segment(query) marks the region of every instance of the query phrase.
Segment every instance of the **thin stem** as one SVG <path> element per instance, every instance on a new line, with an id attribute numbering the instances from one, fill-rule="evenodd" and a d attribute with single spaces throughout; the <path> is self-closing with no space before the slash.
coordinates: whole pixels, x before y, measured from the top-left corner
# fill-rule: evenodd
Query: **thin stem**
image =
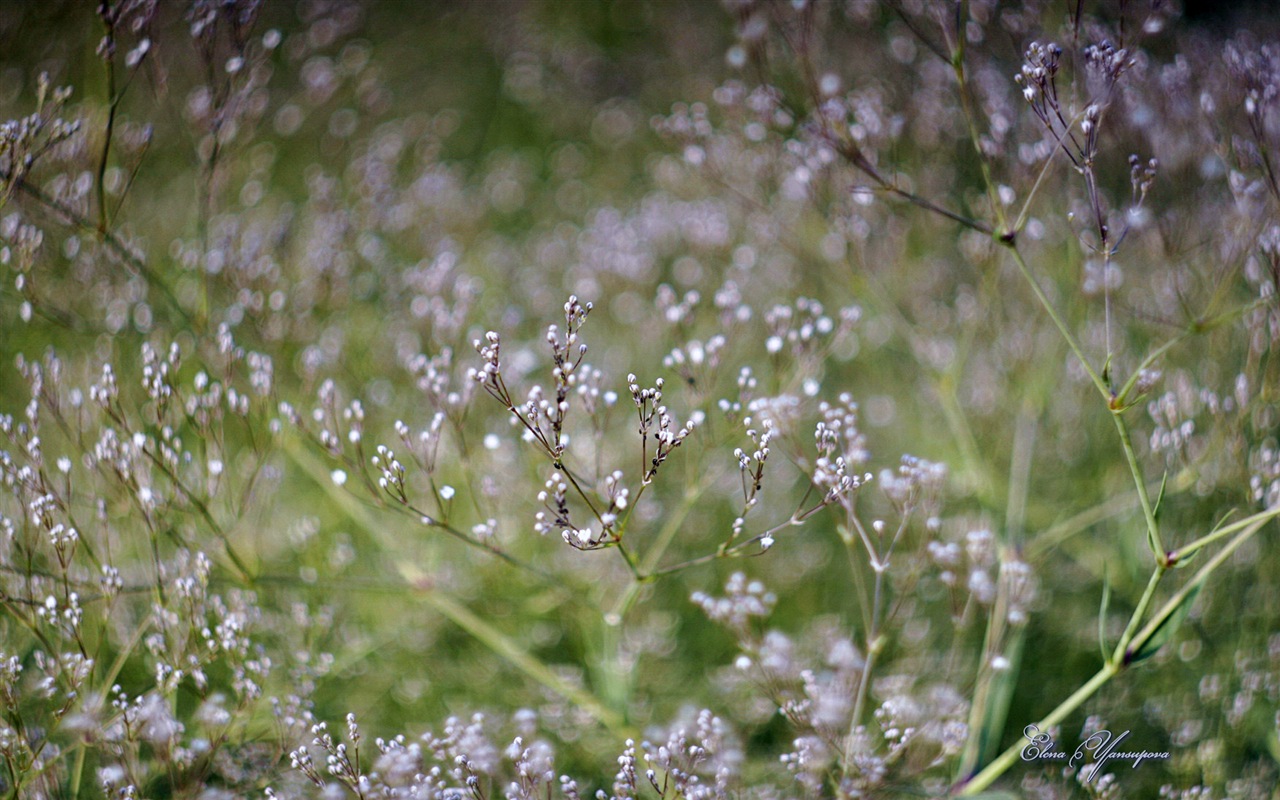
<path id="1" fill-rule="evenodd" d="M 867 171 L 864 167 L 863 171 L 876 182 L 881 189 L 918 207 L 939 215 L 970 229 L 986 235 L 994 235 L 995 229 L 983 222 L 960 214 L 937 204 L 930 200 L 902 188 L 884 178 L 878 171 Z"/>
<path id="2" fill-rule="evenodd" d="M 684 521 L 692 510 L 708 487 L 709 482 L 690 487 L 686 492 L 682 504 L 667 519 L 659 533 L 654 544 L 644 555 L 640 562 L 641 571 L 646 574 L 654 569 L 673 541 Z"/>
<path id="3" fill-rule="evenodd" d="M 1101 395 L 1110 403 L 1111 394 L 1103 380 L 1094 369 L 1085 355 L 1081 346 L 1066 325 L 1031 272 L 1021 253 L 1012 242 L 1005 242 L 1020 271 L 1032 289 L 1041 305 L 1049 315 L 1062 336 Z"/>
<path id="4" fill-rule="evenodd" d="M 1120 436 L 1128 465 L 1136 487 L 1146 523 L 1149 541 L 1158 565 L 1168 566 L 1168 555 L 1164 550 L 1154 509 L 1149 496 L 1127 425 L 1124 421 L 1121 411 L 1114 410 L 1112 417 Z"/>
<path id="5" fill-rule="evenodd" d="M 1165 622 L 1179 607 L 1188 594 L 1195 590 L 1239 547 L 1270 521 L 1270 518 L 1254 521 L 1245 528 L 1230 542 L 1220 550 L 1183 586 L 1167 601 L 1150 621 L 1133 639 L 1124 655 L 1127 660 L 1133 653 L 1138 652 Z"/>
<path id="6" fill-rule="evenodd" d="M 909 517 L 905 513 L 883 557 L 878 553 L 857 516 L 851 513 L 849 517 L 854 527 L 858 530 L 867 554 L 874 577 L 873 597 L 869 623 L 865 636 L 866 656 L 855 697 L 855 703 L 848 733 L 845 740 L 845 770 L 852 766 L 858 731 L 861 726 L 872 677 L 877 657 L 884 648 L 885 641 L 880 631 L 884 616 L 885 586 L 885 574 L 888 568 L 890 555 L 894 546 L 905 529 Z M 846 545 L 852 550 L 852 536 L 846 539 Z M 857 565 L 855 559 L 853 566 L 856 573 Z"/>
<path id="7" fill-rule="evenodd" d="M 493 545 L 478 539 L 454 527 L 446 522 L 433 518 L 410 504 L 402 505 L 393 505 L 387 504 L 382 507 L 401 511 L 412 516 L 420 523 L 439 530 L 455 539 L 475 548 L 483 550 L 515 567 L 529 572 L 547 581 L 556 582 L 556 577 L 534 566 L 521 561 L 505 551 Z"/>
<path id="8" fill-rule="evenodd" d="M 559 460 L 553 462 L 556 467 L 560 469 L 581 498 L 603 527 L 605 524 L 601 513 L 581 486 L 572 471 Z"/>
<path id="9" fill-rule="evenodd" d="M 305 471 L 329 496 L 335 500 L 349 517 L 377 540 L 388 553 L 395 553 L 398 549 L 386 530 L 386 526 L 378 524 L 366 507 L 352 493 L 339 490 L 324 467 L 317 458 L 290 438 L 285 441 L 284 449 L 287 455 Z M 562 579 L 524 562 L 496 547 L 480 541 L 445 523 L 432 519 L 427 524 L 462 542 L 493 555 L 514 566 L 553 584 L 562 583 Z M 415 514 L 419 522 L 423 515 L 411 506 L 387 505 L 406 514 Z"/>
<path id="10" fill-rule="evenodd" d="M 870 614 L 871 605 L 862 571 L 862 564 L 858 557 L 857 551 L 853 546 L 853 536 L 848 532 L 852 524 L 846 524 L 845 528 L 840 532 L 850 564 L 850 569 L 857 598 L 857 606 L 862 618 L 864 629 L 871 630 L 872 622 Z M 850 510 L 847 515 L 852 518 L 853 514 Z"/>
<path id="11" fill-rule="evenodd" d="M 1116 517 L 1131 510 L 1131 497 L 1126 494 L 1118 494 L 1051 527 L 1031 539 L 1025 551 L 1029 560 L 1035 560 L 1073 536 L 1077 535 L 1106 520 Z M 1184 475 L 1169 482 L 1166 488 L 1166 497 L 1186 490 L 1190 483 Z M 1148 489 L 1158 489 L 1158 484 Z"/>
<path id="12" fill-rule="evenodd" d="M 898 198 L 918 207 L 944 217 L 965 227 L 989 236 L 995 234 L 995 229 L 983 222 L 960 214 L 901 187 L 884 176 L 867 158 L 856 144 L 850 141 L 843 141 L 833 132 L 826 129 L 825 133 L 829 144 L 848 162 L 874 182 L 878 188 Z"/>
<path id="13" fill-rule="evenodd" d="M 1139 366 L 1135 369 L 1118 394 L 1118 400 L 1121 405 L 1127 405 L 1129 393 L 1141 378 L 1141 372 L 1149 367 L 1165 353 L 1190 336 L 1215 329 L 1226 323 L 1234 321 L 1256 308 L 1274 301 L 1267 297 L 1261 297 L 1239 307 L 1229 310 L 1209 319 L 1195 321 L 1188 330 L 1182 331 L 1146 356 Z"/>
<path id="14" fill-rule="evenodd" d="M 852 767 L 854 760 L 854 749 L 857 743 L 857 733 L 861 725 L 860 721 L 864 712 L 866 700 L 869 692 L 870 679 L 874 669 L 877 655 L 882 647 L 882 640 L 877 636 L 873 639 L 869 639 L 867 654 L 860 677 L 850 729 L 845 741 L 844 766 L 846 773 Z M 877 584 L 881 577 L 877 574 Z M 877 586 L 877 596 L 879 593 L 879 586 Z"/>
<path id="15" fill-rule="evenodd" d="M 1169 553 L 1169 558 L 1172 563 L 1183 561 L 1193 555 L 1205 546 L 1258 522 L 1264 522 L 1280 515 L 1280 507 L 1274 507 L 1265 511 L 1255 514 L 1224 527 L 1181 547 L 1177 548 Z"/>
<path id="16" fill-rule="evenodd" d="M 77 750 L 70 777 L 69 787 L 70 791 L 70 797 L 75 800 L 79 797 L 81 784 L 83 776 L 83 771 L 87 750 L 86 746 L 79 744 Z"/>
<path id="17" fill-rule="evenodd" d="M 949 372 L 938 380 L 935 386 L 939 401 L 939 407 L 955 441 L 963 461 L 966 474 L 970 476 L 978 493 L 985 499 L 990 497 L 994 494 L 993 479 L 984 468 L 978 443 L 957 395 L 958 380 Z"/>
<path id="18" fill-rule="evenodd" d="M 992 656 L 996 652 L 998 640 L 1003 633 L 1005 615 L 993 607 L 988 616 L 983 643 L 979 658 L 977 679 L 969 716 L 969 734 L 966 740 L 959 767 L 961 774 L 967 773 L 977 765 L 982 755 L 983 747 L 980 735 L 989 706 L 989 698 L 993 676 L 991 666 Z"/>
<path id="19" fill-rule="evenodd" d="M 868 631 L 867 644 L 867 657 L 860 683 L 859 689 L 854 711 L 855 725 L 861 720 L 864 710 L 876 658 L 883 649 L 884 641 L 879 629 L 883 613 L 884 597 L 884 572 L 876 572 L 873 593 L 873 627 Z"/>
<path id="20" fill-rule="evenodd" d="M 546 665 L 510 638 L 461 605 L 431 589 L 432 577 L 405 559 L 398 563 L 399 576 L 407 587 L 415 590 L 415 596 L 449 619 L 520 671 L 588 713 L 618 737 L 637 736 L 626 725 L 621 715 L 610 709 L 593 695 L 565 681 Z M 358 524 L 379 541 L 390 553 L 391 535 L 370 517 L 368 511 L 347 492 L 337 492 L 331 481 L 325 479 L 323 467 L 292 440 L 287 440 L 285 451 L 317 478 L 352 521 Z"/>
<path id="21" fill-rule="evenodd" d="M 1142 376 L 1142 372 L 1167 352 L 1190 335 L 1190 332 L 1183 331 L 1147 355 L 1126 381 L 1116 396 L 1121 405 L 1127 404 L 1129 394 Z"/>
<path id="22" fill-rule="evenodd" d="M 787 520 L 726 549 L 716 551 L 667 567 L 653 571 L 645 575 L 645 580 L 650 580 L 714 561 L 721 558 L 738 556 L 748 547 L 788 527 L 800 525 L 811 516 L 830 504 L 825 500 L 803 511 L 798 511 Z"/>
<path id="23" fill-rule="evenodd" d="M 596 719 L 615 736 L 622 738 L 638 738 L 638 734 L 629 727 L 621 714 L 609 708 L 591 693 L 563 679 L 544 663 L 473 612 L 440 593 L 428 589 L 418 592 L 415 596 L 453 622 L 526 675 Z M 428 584 L 424 577 L 419 586 Z"/>
<path id="24" fill-rule="evenodd" d="M 916 206 L 944 217 L 973 230 L 992 236 L 995 231 L 987 224 L 950 210 L 930 200 L 898 186 L 883 175 L 863 153 L 857 143 L 833 131 L 825 118 L 818 115 L 822 131 L 829 144 L 851 164 L 870 178 L 881 189 Z M 792 43 L 788 40 L 791 49 L 799 56 L 810 101 L 816 110 L 822 105 L 821 94 L 818 90 L 817 80 L 810 56 L 809 48 Z"/>
<path id="25" fill-rule="evenodd" d="M 636 582 L 640 582 L 647 579 L 643 576 L 635 560 L 627 550 L 622 542 L 617 542 L 616 548 L 621 556 Z"/>
<path id="26" fill-rule="evenodd" d="M 167 477 L 175 488 L 179 490 L 206 523 L 209 528 L 220 540 L 229 559 L 246 585 L 253 585 L 253 573 L 233 545 L 227 532 L 215 519 L 207 504 L 188 488 L 161 458 L 148 447 L 143 447 L 141 451 L 155 467 Z"/>
<path id="27" fill-rule="evenodd" d="M 1127 625 L 1111 658 L 1112 663 L 1119 663 L 1123 656 L 1133 636 L 1152 601 L 1157 587 L 1167 571 L 1167 567 L 1157 564 L 1151 575 L 1145 590 Z"/>
<path id="28" fill-rule="evenodd" d="M 1060 149 L 1055 147 L 1047 158 L 1024 202 L 1023 206 L 1010 231 L 1015 235 L 1021 232 L 1027 221 L 1033 201 L 1047 176 L 1056 156 Z"/>
<path id="29" fill-rule="evenodd" d="M 1105 345 L 1108 362 L 1112 358 L 1114 353 L 1112 339 L 1113 303 L 1109 274 L 1112 250 L 1110 243 L 1104 240 L 1102 250 L 1103 263 L 1102 268 L 1102 280 L 1104 292 L 1104 325 Z M 1100 223 L 1105 228 L 1106 224 Z"/>

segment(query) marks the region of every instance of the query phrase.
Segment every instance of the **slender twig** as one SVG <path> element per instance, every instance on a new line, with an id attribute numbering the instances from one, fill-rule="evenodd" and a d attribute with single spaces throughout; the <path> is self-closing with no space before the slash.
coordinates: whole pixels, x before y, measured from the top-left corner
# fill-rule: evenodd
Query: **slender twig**
<path id="1" fill-rule="evenodd" d="M 1127 424 L 1124 420 L 1120 409 L 1112 412 L 1112 418 L 1117 429 L 1131 474 L 1136 488 L 1146 524 L 1149 543 L 1158 564 L 1164 566 L 1168 565 L 1167 555 L 1164 550 L 1155 508 L 1150 499 L 1141 467 L 1138 462 Z"/>
<path id="2" fill-rule="evenodd" d="M 1280 516 L 1280 507 L 1274 507 L 1250 516 L 1224 527 L 1173 550 L 1169 554 L 1170 561 L 1175 564 L 1180 563 L 1193 556 L 1202 548 L 1216 541 L 1231 535 L 1253 524 L 1263 522 Z"/>
<path id="3" fill-rule="evenodd" d="M 1045 293 L 1039 283 L 1032 274 L 1021 253 L 1012 241 L 1007 241 L 1007 247 L 1020 271 L 1031 288 L 1041 306 L 1045 309 L 1092 382 L 1103 397 L 1110 401 L 1111 393 L 1106 384 L 1095 370 L 1084 353 L 1081 346 Z"/>
<path id="4" fill-rule="evenodd" d="M 1156 589 L 1167 572 L 1167 567 L 1157 564 L 1153 570 L 1143 594 L 1118 642 L 1111 658 L 1113 663 L 1118 663 L 1122 658 L 1153 599 Z"/>

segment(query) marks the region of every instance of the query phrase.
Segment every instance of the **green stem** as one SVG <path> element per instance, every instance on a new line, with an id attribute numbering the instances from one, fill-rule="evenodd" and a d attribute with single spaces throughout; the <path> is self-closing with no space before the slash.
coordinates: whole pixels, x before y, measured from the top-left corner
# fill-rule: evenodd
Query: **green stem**
<path id="1" fill-rule="evenodd" d="M 366 532 L 375 539 L 386 552 L 396 554 L 400 549 L 395 538 L 369 512 L 367 506 L 351 493 L 341 489 L 334 484 L 326 468 L 317 457 L 292 438 L 287 438 L 282 446 L 286 454 L 307 473 L 344 512 Z M 481 541 L 444 522 L 433 519 L 426 525 L 470 546 L 488 553 L 519 569 L 534 575 L 549 583 L 560 582 L 560 578 L 515 557 L 500 548 Z M 421 511 L 411 506 L 394 505 L 389 508 L 404 514 L 410 514 L 419 524 L 424 515 Z"/>
<path id="2" fill-rule="evenodd" d="M 1146 613 L 1159 583 L 1166 573 L 1167 567 L 1157 564 L 1149 580 L 1146 588 L 1125 629 L 1111 658 L 1111 663 L 1119 663 L 1126 651 L 1135 631 Z"/>
<path id="3" fill-rule="evenodd" d="M 1271 298 L 1260 298 L 1210 318 L 1194 321 L 1188 330 L 1182 331 L 1146 356 L 1139 366 L 1135 369 L 1118 394 L 1118 403 L 1122 406 L 1128 405 L 1128 397 L 1133 388 L 1141 378 L 1141 373 L 1165 353 L 1190 336 L 1213 330 L 1224 324 L 1235 320 L 1257 307 L 1271 301 Z"/>
<path id="4" fill-rule="evenodd" d="M 994 639 L 997 622 L 994 614 L 989 614 L 983 644 L 979 655 L 978 672 L 968 722 L 969 730 L 961 756 L 959 770 L 961 775 L 968 773 L 978 764 L 983 751 L 982 735 L 992 677 L 990 662 L 995 648 Z"/>
<path id="5" fill-rule="evenodd" d="M 1164 550 L 1154 509 L 1149 496 L 1127 425 L 1123 419 L 1121 410 L 1113 410 L 1112 417 L 1122 442 L 1128 466 L 1132 475 L 1139 498 L 1147 528 L 1149 544 L 1159 566 L 1168 566 L 1168 555 Z"/>
<path id="6" fill-rule="evenodd" d="M 1175 563 L 1189 558 L 1205 546 L 1219 539 L 1226 537 L 1255 523 L 1267 521 L 1280 515 L 1280 507 L 1274 507 L 1231 524 L 1172 551 L 1169 555 L 1170 561 Z"/>
<path id="7" fill-rule="evenodd" d="M 1186 338 L 1190 333 L 1184 332 L 1177 335 L 1147 355 L 1123 386 L 1117 396 L 1118 401 L 1121 406 L 1127 405 L 1129 394 L 1140 379 L 1143 371 L 1164 354 Z"/>
<path id="8" fill-rule="evenodd" d="M 1007 247 L 1020 271 L 1032 289 L 1041 305 L 1049 315 L 1062 336 L 1097 389 L 1107 402 L 1111 402 L 1111 394 L 1104 382 L 1091 365 L 1078 342 L 1054 307 L 1033 275 L 1020 252 L 1012 242 L 1006 242 Z"/>
<path id="9" fill-rule="evenodd" d="M 669 517 L 660 531 L 653 547 L 646 551 L 638 566 L 639 572 L 637 579 L 631 581 L 626 590 L 608 615 L 619 622 L 624 618 L 639 595 L 641 586 L 653 578 L 657 564 L 678 533 L 684 521 L 707 487 L 707 482 L 690 488 L 686 493 L 680 507 Z"/>
<path id="10" fill-rule="evenodd" d="M 1061 522 L 1036 535 L 1028 544 L 1025 552 L 1028 559 L 1034 561 L 1070 538 L 1083 532 L 1108 519 L 1116 517 L 1131 510 L 1131 498 L 1126 494 L 1121 494 L 1112 497 Z M 1186 491 L 1189 483 L 1184 473 L 1170 482 L 1166 487 L 1166 497 Z M 1149 486 L 1147 491 L 1158 490 L 1158 485 Z"/>
<path id="11" fill-rule="evenodd" d="M 639 738 L 638 732 L 630 729 L 621 714 L 609 708 L 592 694 L 564 680 L 545 664 L 500 631 L 490 625 L 468 609 L 442 594 L 428 589 L 415 595 L 429 606 L 449 619 L 523 673 L 593 717 L 618 738 Z M 412 569 L 402 568 L 402 574 L 414 584 Z"/>
<path id="12" fill-rule="evenodd" d="M 430 576 L 406 560 L 400 559 L 398 569 L 401 577 L 409 588 L 415 589 L 415 596 L 452 621 L 514 667 L 592 716 L 618 737 L 637 738 L 638 734 L 627 727 L 622 715 L 608 708 L 594 696 L 562 679 L 551 669 L 510 638 L 464 607 L 432 589 Z M 361 526 L 390 553 L 395 553 L 394 538 L 384 526 L 379 524 L 353 496 L 336 488 L 315 457 L 308 453 L 294 440 L 286 439 L 285 449 L 293 459 L 311 473 L 330 496 L 335 499 L 350 520 Z"/>
<path id="13" fill-rule="evenodd" d="M 641 582 L 646 579 L 641 573 L 635 560 L 631 554 L 627 551 L 625 546 L 622 542 L 618 542 L 616 548 L 623 559 L 632 576 L 634 582 Z"/>
<path id="14" fill-rule="evenodd" d="M 861 718 L 865 710 L 865 705 L 869 690 L 870 681 L 875 667 L 876 658 L 883 646 L 883 640 L 877 635 L 868 642 L 868 650 L 857 690 L 855 705 L 850 730 L 846 738 L 844 758 L 844 768 L 846 773 L 852 771 L 854 767 L 854 751 L 857 744 L 857 733 L 861 725 Z"/>
<path id="15" fill-rule="evenodd" d="M 1009 233 L 1016 235 L 1021 232 L 1026 223 L 1032 203 L 1049 172 L 1059 152 L 1063 149 L 1056 147 L 1047 158 L 1024 202 L 1022 208 Z"/>
<path id="16" fill-rule="evenodd" d="M 1243 529 L 1239 534 L 1213 556 L 1200 570 L 1169 599 L 1133 639 L 1124 655 L 1140 650 L 1172 614 L 1176 612 L 1186 596 L 1197 589 L 1239 547 L 1271 520 L 1267 519 L 1256 520 Z"/>
<path id="17" fill-rule="evenodd" d="M 70 797 L 74 800 L 79 797 L 87 748 L 81 744 L 78 748 L 70 777 Z"/>
<path id="18" fill-rule="evenodd" d="M 669 515 L 664 526 L 660 531 L 653 546 L 645 554 L 640 563 L 642 574 L 647 574 L 654 569 L 673 541 L 687 517 L 708 487 L 709 481 L 691 486 L 685 493 L 682 503 L 673 514 Z"/>

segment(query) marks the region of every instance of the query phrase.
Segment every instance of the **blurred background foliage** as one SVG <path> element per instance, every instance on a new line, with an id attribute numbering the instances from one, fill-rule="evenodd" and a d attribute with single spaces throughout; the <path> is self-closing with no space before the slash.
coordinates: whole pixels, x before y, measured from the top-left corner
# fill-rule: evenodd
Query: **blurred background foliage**
<path id="1" fill-rule="evenodd" d="M 1111 423 L 1013 266 L 991 242 L 901 203 L 861 204 L 839 176 L 816 179 L 800 201 L 786 195 L 781 156 L 793 131 L 774 131 L 732 153 L 724 173 L 690 168 L 690 152 L 652 124 L 679 103 L 708 103 L 725 79 L 771 76 L 800 116 L 803 78 L 780 52 L 739 73 L 725 63 L 740 19 L 716 4 L 651 2 L 351 3 L 264 3 L 253 37 L 279 30 L 281 43 L 252 64 L 254 86 L 212 169 L 199 86 L 228 78 L 203 75 L 182 10 L 163 3 L 142 68 L 130 75 L 114 123 L 118 138 L 106 165 L 122 189 L 111 196 L 110 227 L 142 251 L 172 289 L 176 305 L 128 275 L 78 272 L 76 250 L 92 232 L 49 223 L 38 273 L 54 304 L 85 325 L 21 321 L 12 280 L 6 280 L 0 316 L 0 404 L 15 411 L 29 399 L 13 363 L 56 347 L 76 380 L 91 379 L 105 358 L 133 377 L 142 341 L 174 341 L 199 354 L 220 322 L 232 325 L 238 345 L 273 355 L 276 394 L 306 409 L 325 377 L 368 407 L 368 442 L 394 443 L 393 420 L 425 425 L 430 405 L 403 366 L 405 352 L 453 350 L 456 365 L 477 364 L 470 342 L 489 328 L 501 330 L 524 386 L 549 370 L 542 334 L 570 292 L 596 304 L 582 337 L 626 406 L 625 374 L 665 375 L 679 418 L 733 394 L 739 365 L 752 363 L 764 394 L 800 391 L 795 364 L 763 355 L 762 310 L 806 295 L 833 312 L 856 303 L 864 313 L 853 337 L 806 368 L 828 400 L 848 391 L 861 403 L 872 471 L 895 466 L 902 452 L 949 464 L 952 476 L 943 511 L 948 531 L 988 527 L 1032 564 L 1040 581 L 1002 742 L 1064 698 L 1097 669 L 1098 608 L 1104 582 L 1110 585 L 1112 642 L 1143 589 L 1150 566 L 1141 517 Z M 497 407 L 462 422 L 469 454 L 450 444 L 438 476 L 485 506 L 462 527 L 495 515 L 505 550 L 573 578 L 549 584 L 382 508 L 348 504 L 325 477 L 337 465 L 320 451 L 230 428 L 221 450 L 257 453 L 267 470 L 243 518 L 220 506 L 233 542 L 252 555 L 259 605 L 281 619 L 271 635 L 336 659 L 315 693 L 317 718 L 337 720 L 351 710 L 374 735 L 421 730 L 452 714 L 537 707 L 565 747 L 562 768 L 605 777 L 618 739 L 445 615 L 402 577 L 410 562 L 446 593 L 571 683 L 582 685 L 637 730 L 703 705 L 737 722 L 765 773 L 792 734 L 727 674 L 738 651 L 733 639 L 689 604 L 692 591 L 714 592 L 738 569 L 762 578 L 781 600 L 769 625 L 786 630 L 859 629 L 858 603 L 836 515 L 822 514 L 760 558 L 714 562 L 639 587 L 639 600 L 617 619 L 630 579 L 612 552 L 578 553 L 530 531 L 546 460 L 519 443 Z M 1275 687 L 1267 686 L 1245 722 L 1229 726 L 1217 710 L 1232 689 L 1204 698 L 1205 675 L 1232 682 L 1246 661 L 1273 659 L 1279 566 L 1270 529 L 1218 575 L 1174 644 L 1087 706 L 1143 747 L 1182 754 L 1122 778 L 1134 796 L 1163 783 L 1208 780 L 1203 767 L 1275 775 Z M 875 94 L 907 133 L 882 150 L 883 164 L 922 193 L 983 216 L 983 184 L 967 133 L 926 49 L 892 63 L 866 42 L 910 41 L 906 20 L 887 5 L 862 23 L 837 20 L 823 33 L 825 62 L 847 86 Z M 1186 197 L 1222 192 L 1226 177 L 1174 158 L 1151 203 L 1167 234 L 1126 244 L 1146 271 L 1222 258 L 1222 266 L 1176 282 L 1182 297 L 1155 296 L 1141 277 L 1116 303 L 1126 367 L 1190 323 L 1250 299 L 1239 273 L 1247 253 L 1205 249 Z M 0 11 L 0 109 L 14 118 L 33 108 L 38 74 L 73 88 L 67 116 L 84 120 L 82 157 L 101 148 L 109 98 L 92 3 L 7 3 Z M 732 447 L 746 443 L 741 431 L 713 423 L 675 453 L 637 516 L 642 542 L 675 525 L 666 564 L 712 551 L 738 513 Z M 950 653 L 975 660 L 982 626 L 950 631 L 947 596 L 935 579 L 911 577 L 897 597 L 911 623 L 885 656 L 894 674 L 942 673 Z M 1099 304 L 1079 291 L 1084 256 L 1065 214 L 1079 198 L 1060 188 L 1046 202 L 1028 260 L 1096 355 Z M 1164 507 L 1165 528 L 1193 539 L 1247 498 L 1238 471 L 1174 464 Z M 753 323 L 730 329 L 724 367 L 705 385 L 683 380 L 661 360 L 674 347 L 726 331 L 709 302 L 729 278 L 758 313 Z M 1182 369 L 1202 386 L 1223 391 L 1250 357 L 1237 328 L 1197 335 L 1161 364 L 1168 381 Z M 1229 451 L 1276 434 L 1276 370 L 1269 353 L 1253 367 L 1261 395 L 1250 432 L 1230 429 L 1204 447 Z M 758 522 L 783 522 L 806 490 L 802 472 L 778 462 Z M 992 35 L 975 78 L 978 87 L 1016 74 L 1026 42 Z M 653 304 L 659 285 L 701 293 L 703 313 L 665 323 Z M 1177 22 L 1152 53 L 1189 49 L 1231 23 Z M 214 251 L 244 254 L 259 247 L 269 268 L 199 276 Z M 812 446 L 808 417 L 779 452 L 796 461 Z M 1036 170 L 1011 158 L 999 178 L 1025 191 Z M 1107 155 L 1118 164 L 1145 142 L 1125 128 Z M 449 261 L 425 290 L 406 284 L 405 271 Z M 120 674 L 127 691 L 141 691 L 151 678 L 140 661 Z M 1036 7 L 1050 39 L 1066 29 L 1060 12 Z M 16 194 L 3 211 L 56 220 Z M 289 627 L 292 602 L 307 602 L 314 628 Z M 1163 461 L 1140 442 L 1150 484 L 1159 485 Z M 626 407 L 612 417 L 619 438 L 634 425 Z M 868 516 L 890 513 L 882 498 L 867 496 Z M 1128 191 L 1124 166 L 1109 173 L 1120 195 Z M 474 446 L 491 433 L 503 438 L 492 452 Z M 1127 13 L 1104 5 L 1099 26 Z M 1185 755 L 1210 740 L 1219 754 Z"/>

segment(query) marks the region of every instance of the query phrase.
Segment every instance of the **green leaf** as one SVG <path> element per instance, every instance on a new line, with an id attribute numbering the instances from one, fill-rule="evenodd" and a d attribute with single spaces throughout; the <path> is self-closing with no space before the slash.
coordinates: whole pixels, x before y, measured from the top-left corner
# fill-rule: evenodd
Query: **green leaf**
<path id="1" fill-rule="evenodd" d="M 1214 526 L 1210 533 L 1217 532 L 1227 525 L 1231 518 L 1236 515 L 1236 509 L 1229 509 Z"/>
<path id="2" fill-rule="evenodd" d="M 1180 554 L 1177 563 L 1173 566 L 1176 568 L 1182 568 L 1188 565 L 1206 548 L 1203 544 L 1185 555 Z M 1227 512 L 1213 527 L 1208 535 L 1211 536 L 1221 531 L 1235 514 L 1235 510 L 1233 509 Z"/>
<path id="3" fill-rule="evenodd" d="M 1014 630 L 1004 653 L 1009 662 L 1009 667 L 1005 670 L 993 672 L 987 698 L 987 709 L 983 719 L 983 729 L 980 736 L 979 752 L 983 764 L 989 763 L 999 754 L 1001 740 L 1007 723 L 1013 692 L 1016 686 L 1026 634 L 1025 626 Z"/>
<path id="4" fill-rule="evenodd" d="M 1204 551 L 1205 547 L 1200 547 L 1185 556 L 1186 557 L 1180 556 L 1174 566 L 1175 569 L 1181 569 L 1191 564 L 1200 553 Z"/>
<path id="5" fill-rule="evenodd" d="M 1130 654 L 1126 656 L 1125 663 L 1130 665 L 1139 663 L 1153 656 L 1170 640 L 1189 612 L 1202 587 L 1202 583 L 1196 583 L 1183 597 L 1176 607 L 1168 614 L 1145 640 L 1135 650 L 1130 645 Z"/>
<path id="6" fill-rule="evenodd" d="M 1168 477 L 1168 470 L 1166 469 L 1163 474 L 1161 483 L 1158 494 L 1153 506 L 1153 517 L 1158 520 L 1162 501 L 1165 495 Z"/>

